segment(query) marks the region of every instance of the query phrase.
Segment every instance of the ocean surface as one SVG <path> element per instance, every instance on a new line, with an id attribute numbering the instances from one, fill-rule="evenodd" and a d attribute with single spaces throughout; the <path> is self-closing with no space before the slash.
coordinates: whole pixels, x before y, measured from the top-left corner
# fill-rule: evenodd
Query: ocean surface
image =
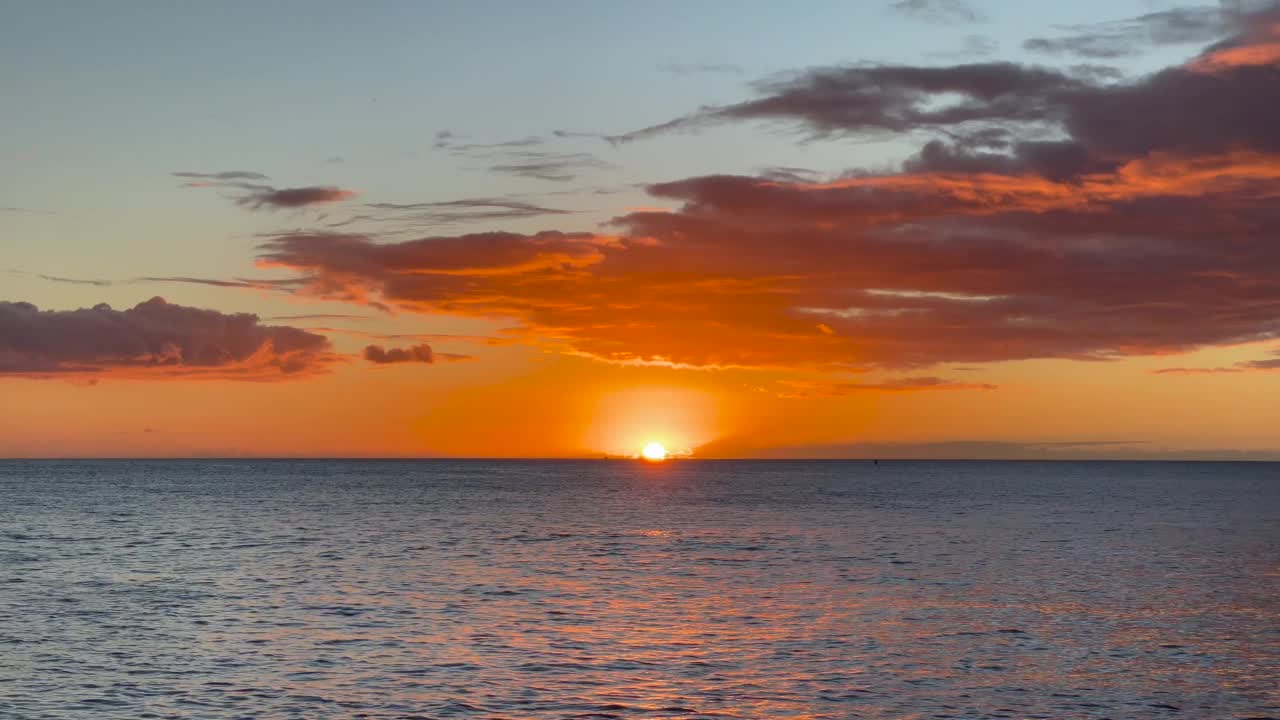
<path id="1" fill-rule="evenodd" d="M 743 462 L 227 461 L 0 461 L 0 719 L 290 718 L 1280 718 L 1280 464 L 1215 463 Z"/>

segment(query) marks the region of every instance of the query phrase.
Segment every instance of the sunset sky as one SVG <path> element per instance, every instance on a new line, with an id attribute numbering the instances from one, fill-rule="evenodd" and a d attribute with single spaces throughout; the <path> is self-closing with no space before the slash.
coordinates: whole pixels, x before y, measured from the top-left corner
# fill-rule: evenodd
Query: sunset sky
<path id="1" fill-rule="evenodd" d="M 941 0 L 770 2 L 118 2 L 7 2 L 0 45 L 0 456 L 418 456 L 591 457 L 633 454 L 650 441 L 698 457 L 1280 457 L 1280 3 L 1249 0 L 1197 6 L 1150 0 L 1060 3 Z"/>

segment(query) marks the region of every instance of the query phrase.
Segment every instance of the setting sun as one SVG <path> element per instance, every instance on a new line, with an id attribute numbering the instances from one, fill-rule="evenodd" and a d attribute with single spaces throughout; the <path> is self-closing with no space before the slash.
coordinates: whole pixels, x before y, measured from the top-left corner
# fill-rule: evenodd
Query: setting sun
<path id="1" fill-rule="evenodd" d="M 651 461 L 661 461 L 667 459 L 667 451 L 662 444 L 655 442 L 650 442 L 641 450 L 641 456 L 645 459 Z"/>

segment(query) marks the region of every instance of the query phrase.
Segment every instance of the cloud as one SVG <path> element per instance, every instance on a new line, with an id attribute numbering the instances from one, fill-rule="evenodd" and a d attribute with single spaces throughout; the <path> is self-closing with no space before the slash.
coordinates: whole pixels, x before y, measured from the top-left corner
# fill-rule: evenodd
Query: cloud
<path id="1" fill-rule="evenodd" d="M 437 146 L 442 148 L 446 147 L 455 154 L 466 155 L 492 154 L 492 151 L 505 151 L 511 148 L 521 148 L 542 145 L 546 143 L 545 139 L 539 136 L 526 136 L 521 138 L 491 143 L 477 143 L 455 144 L 448 138 L 443 139 L 444 144 Z"/>
<path id="2" fill-rule="evenodd" d="M 567 182 L 577 179 L 583 171 L 612 168 L 610 164 L 603 161 L 588 153 L 517 152 L 509 154 L 509 161 L 488 166 L 490 171 L 528 178 L 559 182 Z"/>
<path id="3" fill-rule="evenodd" d="M 339 319 L 351 319 L 366 320 L 372 317 L 368 315 L 333 313 L 316 313 L 312 314 L 304 314 L 271 316 L 262 319 L 272 321 L 322 320 Z"/>
<path id="4" fill-rule="evenodd" d="M 152 283 L 174 283 L 203 285 L 217 287 L 288 291 L 289 286 L 300 284 L 300 280 L 296 278 L 268 279 L 247 279 L 243 278 L 229 279 L 203 278 L 180 276 L 147 276 L 121 280 L 113 280 L 86 278 L 75 278 L 28 272 L 23 270 L 9 269 L 9 273 L 42 279 L 46 281 L 65 284 L 86 285 L 102 287 Z"/>
<path id="5" fill-rule="evenodd" d="M 238 288 L 279 291 L 288 291 L 289 286 L 299 284 L 298 279 L 294 278 L 257 280 L 238 278 L 229 280 L 225 279 L 203 278 L 180 276 L 152 276 L 136 278 L 125 282 L 125 284 L 144 283 L 165 283 L 192 284 L 228 288 Z"/>
<path id="6" fill-rule="evenodd" d="M 144 379 L 192 378 L 264 381 L 303 377 L 325 371 L 332 364 L 340 361 L 325 337 L 289 327 L 261 325 L 254 314 L 229 314 L 171 304 L 158 296 L 122 312 L 103 304 L 87 309 L 65 311 L 41 310 L 26 302 L 0 302 L 0 376 L 45 377 L 124 377 Z"/>
<path id="7" fill-rule="evenodd" d="M 411 362 L 431 364 L 435 362 L 435 357 L 432 348 L 425 344 L 421 344 L 400 348 L 393 348 L 389 350 L 377 345 L 368 345 L 364 350 L 364 358 L 371 363 L 380 364 L 390 364 Z"/>
<path id="8" fill-rule="evenodd" d="M 1249 3 L 1242 1 L 1232 5 L 1231 21 L 1237 33 L 1211 47 L 1192 62 L 1190 68 L 1203 72 L 1216 73 L 1244 67 L 1275 67 L 1280 64 L 1280 1 L 1270 0 L 1264 2 Z"/>
<path id="9" fill-rule="evenodd" d="M 363 355 L 366 361 L 380 365 L 407 363 L 433 364 L 437 362 L 452 362 L 472 359 L 472 356 L 452 353 L 436 353 L 428 344 L 421 344 L 400 348 L 392 348 L 388 349 L 378 345 L 369 345 L 365 347 Z"/>
<path id="10" fill-rule="evenodd" d="M 454 156 L 487 162 L 485 170 L 528 178 L 558 182 L 572 181 L 587 171 L 612 168 L 613 166 L 586 152 L 564 152 L 527 149 L 547 144 L 547 139 L 540 136 L 530 136 L 492 143 L 474 143 L 458 144 L 453 142 L 454 135 L 438 136 L 434 148 L 446 150 Z M 562 139 L 583 136 L 602 137 L 598 135 L 554 131 L 553 138 Z"/>
<path id="11" fill-rule="evenodd" d="M 890 3 L 890 10 L 911 18 L 926 22 L 944 24 L 969 23 L 981 22 L 986 19 L 986 15 L 963 0 L 896 0 Z"/>
<path id="12" fill-rule="evenodd" d="M 668 62 L 659 66 L 659 70 L 670 73 L 680 75 L 709 74 L 723 74 L 740 75 L 745 73 L 745 69 L 740 65 L 728 63 L 702 63 Z"/>
<path id="13" fill-rule="evenodd" d="M 999 44 L 995 39 L 982 35 L 966 35 L 962 49 L 928 53 L 933 57 L 953 59 L 973 59 L 993 55 L 999 48 Z"/>
<path id="14" fill-rule="evenodd" d="M 325 299 L 385 303 L 407 311 L 518 319 L 536 335 L 600 359 L 698 365 L 804 365 L 901 367 L 1050 357 L 1098 360 L 1264 338 L 1280 332 L 1280 279 L 1267 270 L 1280 264 L 1280 252 L 1272 241 L 1280 216 L 1275 200 L 1280 164 L 1266 156 L 1245 154 L 1195 160 L 1159 156 L 1065 183 L 1032 176 L 922 172 L 859 176 L 822 182 L 731 176 L 693 178 L 649 187 L 652 196 L 683 203 L 675 212 L 637 212 L 615 219 L 618 235 L 489 233 L 385 243 L 357 234 L 283 234 L 263 245 L 262 265 L 299 272 L 296 293 Z"/>
<path id="15" fill-rule="evenodd" d="M 997 390 L 998 386 L 986 383 L 959 382 L 939 377 L 923 376 L 894 379 L 877 382 L 824 382 L 802 381 L 782 381 L 778 383 L 782 388 L 778 395 L 785 398 L 837 397 L 866 392 L 906 393 L 911 392 L 961 390 Z"/>
<path id="16" fill-rule="evenodd" d="M 245 193 L 235 197 L 237 204 L 252 209 L 302 208 L 311 205 L 343 201 L 356 197 L 355 191 L 330 186 L 314 186 L 294 188 L 276 188 L 262 182 L 269 178 L 258 172 L 237 170 L 211 173 L 203 173 L 186 171 L 170 173 L 174 176 L 193 179 L 185 187 L 208 187 L 233 189 Z"/>
<path id="17" fill-rule="evenodd" d="M 468 223 L 524 219 L 543 216 L 570 215 L 573 211 L 549 207 L 509 198 L 466 198 L 461 200 L 409 203 L 370 203 L 365 206 L 365 212 L 327 226 L 331 228 L 344 227 L 363 222 L 393 223 L 403 230 Z"/>
<path id="18" fill-rule="evenodd" d="M 21 270 L 11 268 L 4 271 L 11 274 L 37 278 L 51 282 L 67 284 L 97 286 L 101 287 L 113 285 L 111 281 L 99 279 L 89 279 L 73 278 L 37 273 L 33 273 Z"/>
<path id="19" fill-rule="evenodd" d="M 1280 370 L 1280 350 L 1276 350 L 1271 354 L 1276 357 L 1264 359 L 1238 362 L 1233 365 L 1224 367 L 1173 367 L 1154 370 L 1153 374 L 1187 375 L 1208 374 L 1230 374 L 1250 372 L 1267 372 Z"/>
<path id="20" fill-rule="evenodd" d="M 347 328 L 319 327 L 309 327 L 308 332 L 338 334 L 371 339 L 397 341 L 437 342 L 454 343 L 474 343 L 492 346 L 508 345 L 514 342 L 510 339 L 481 335 L 446 333 L 383 333 Z M 445 354 L 437 353 L 438 357 Z"/>
<path id="21" fill-rule="evenodd" d="M 331 186 L 312 186 L 306 187 L 281 189 L 267 188 L 258 189 L 237 200 L 238 204 L 254 209 L 298 208 L 316 204 L 338 202 L 350 199 L 357 195 L 354 191 Z"/>
<path id="22" fill-rule="evenodd" d="M 678 367 L 816 367 L 835 370 L 892 369 L 1044 358 L 1100 361 L 1280 337 L 1280 201 L 1280 65 L 1218 64 L 1206 70 L 1195 61 L 1132 80 L 1004 62 L 940 66 L 859 66 L 805 70 L 762 85 L 760 98 L 705 110 L 632 135 L 632 139 L 684 127 L 753 120 L 793 124 L 816 136 L 867 138 L 900 133 L 921 143 L 900 167 L 823 176 L 792 167 L 756 175 L 706 175 L 650 185 L 645 189 L 665 211 L 636 209 L 593 233 L 428 235 L 391 243 L 365 233 L 283 233 L 265 241 L 259 262 L 295 273 L 298 295 L 419 312 L 508 319 L 521 325 L 529 342 L 610 362 Z M 1258 41 L 1250 29 L 1203 52 L 1201 58 Z"/>
<path id="23" fill-rule="evenodd" d="M 250 171 L 236 170 L 211 173 L 205 173 L 185 171 L 170 173 L 176 177 L 221 182 L 254 181 L 269 179 L 267 175 L 258 172 Z"/>
<path id="24" fill-rule="evenodd" d="M 689 115 L 613 137 L 614 142 L 625 143 L 679 130 L 697 129 L 721 123 L 756 120 L 798 123 L 814 137 L 875 133 L 899 133 L 927 129 L 948 129 L 974 122 L 1047 122 L 1051 105 L 1072 94 L 1086 89 L 1083 83 L 1061 71 L 995 62 L 942 67 L 890 66 L 853 66 L 812 69 L 755 84 L 761 98 L 729 105 L 705 107 Z M 938 103 L 947 96 L 959 97 L 960 102 Z"/>
<path id="25" fill-rule="evenodd" d="M 1121 20 L 1063 27 L 1067 34 L 1054 38 L 1036 37 L 1026 41 L 1022 47 L 1030 51 L 1051 54 L 1067 54 L 1090 58 L 1111 59 L 1139 54 L 1150 46 L 1185 44 L 1203 44 L 1222 37 L 1230 31 L 1230 14 L 1221 7 L 1200 6 L 1175 8 Z"/>
<path id="26" fill-rule="evenodd" d="M 815 68 L 756 84 L 761 97 L 730 105 L 706 107 L 679 118 L 613 137 L 615 143 L 631 142 L 681 130 L 694 130 L 728 122 L 765 121 L 798 127 L 814 138 L 835 137 L 878 138 L 907 133 L 934 137 L 912 167 L 960 172 L 1033 173 L 1057 179 L 1110 170 L 1155 152 L 1201 155 L 1249 149 L 1269 153 L 1280 152 L 1280 41 L 1280 10 L 1240 15 L 1243 30 L 1186 65 L 1168 68 L 1132 82 L 1117 82 L 1113 77 L 1004 62 L 975 63 L 938 67 L 892 65 Z M 969 143 L 975 135 L 988 139 L 982 144 Z"/>

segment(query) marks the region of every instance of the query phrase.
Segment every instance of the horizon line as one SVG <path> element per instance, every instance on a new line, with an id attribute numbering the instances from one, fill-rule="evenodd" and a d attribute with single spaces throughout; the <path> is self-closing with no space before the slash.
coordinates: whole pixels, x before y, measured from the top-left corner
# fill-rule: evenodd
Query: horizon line
<path id="1" fill-rule="evenodd" d="M 1276 458 L 1254 457 L 1187 457 L 1044 457 L 906 457 L 902 456 L 860 457 L 671 457 L 658 461 L 622 456 L 599 457 L 587 456 L 393 456 L 359 455 L 337 456 L 284 455 L 232 456 L 197 455 L 186 456 L 0 456 L 0 462 L 103 462 L 160 461 L 181 462 L 204 461 L 277 462 L 325 461 L 366 462 L 626 462 L 647 465 L 657 465 L 684 462 L 841 462 L 875 463 L 882 462 L 948 462 L 1079 463 L 1119 462 L 1148 463 L 1280 463 L 1280 454 Z"/>

